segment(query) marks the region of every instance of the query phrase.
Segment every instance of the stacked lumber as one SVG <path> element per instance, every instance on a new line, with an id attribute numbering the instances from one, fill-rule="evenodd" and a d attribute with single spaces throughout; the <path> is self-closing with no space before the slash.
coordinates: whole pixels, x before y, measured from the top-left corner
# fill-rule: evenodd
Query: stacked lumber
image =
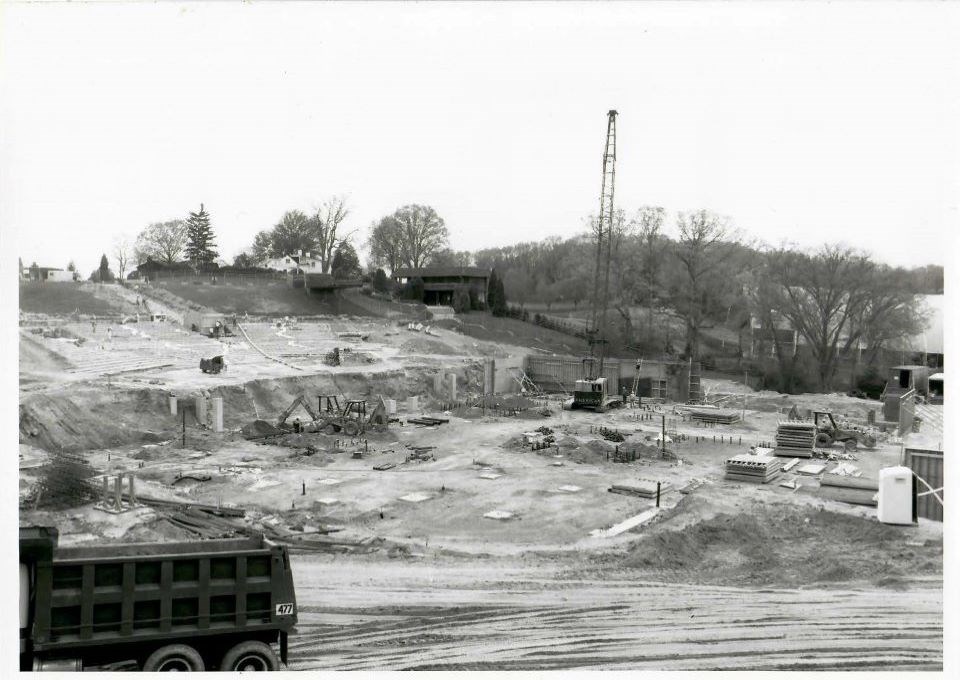
<path id="1" fill-rule="evenodd" d="M 640 479 L 636 482 L 612 484 L 608 490 L 609 492 L 652 499 L 657 497 L 657 492 L 658 480 L 644 479 Z M 669 481 L 659 481 L 661 495 L 672 487 Z"/>
<path id="2" fill-rule="evenodd" d="M 721 409 L 689 409 L 688 413 L 691 420 L 711 424 L 731 424 L 740 421 L 741 417 L 741 412 L 737 410 Z"/>
<path id="3" fill-rule="evenodd" d="M 776 447 L 773 455 L 794 458 L 812 458 L 817 432 L 816 426 L 812 423 L 791 421 L 779 421 L 776 436 Z"/>
<path id="4" fill-rule="evenodd" d="M 774 479 L 780 474 L 781 466 L 781 461 L 775 457 L 763 456 L 758 456 L 750 454 L 740 454 L 727 460 L 725 464 L 725 479 L 736 481 L 743 481 L 764 484 Z"/>
<path id="5" fill-rule="evenodd" d="M 877 507 L 876 496 L 879 488 L 877 481 L 865 478 L 832 474 L 825 474 L 821 480 L 819 495 L 824 498 L 859 505 Z"/>

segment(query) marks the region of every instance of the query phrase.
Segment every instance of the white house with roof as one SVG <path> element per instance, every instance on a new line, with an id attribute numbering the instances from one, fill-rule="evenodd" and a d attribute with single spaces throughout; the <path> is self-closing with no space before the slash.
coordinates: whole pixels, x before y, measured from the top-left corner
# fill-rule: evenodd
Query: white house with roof
<path id="1" fill-rule="evenodd" d="M 286 255 L 282 257 L 272 258 L 264 262 L 262 266 L 276 271 L 289 272 L 294 272 L 299 270 L 305 273 L 322 273 L 322 264 L 319 258 L 313 254 L 308 252 L 299 251 L 298 253 Z"/>

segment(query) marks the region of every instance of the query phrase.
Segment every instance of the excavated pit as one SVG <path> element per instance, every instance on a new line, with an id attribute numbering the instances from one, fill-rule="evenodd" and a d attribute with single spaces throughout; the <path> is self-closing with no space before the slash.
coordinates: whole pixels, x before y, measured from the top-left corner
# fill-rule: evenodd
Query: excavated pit
<path id="1" fill-rule="evenodd" d="M 251 380 L 240 384 L 214 386 L 203 390 L 172 390 L 156 387 L 90 384 L 84 383 L 62 389 L 22 395 L 20 406 L 20 442 L 46 450 L 75 452 L 166 440 L 176 436 L 181 426 L 181 415 L 171 415 L 169 397 L 176 396 L 179 402 L 190 406 L 198 396 L 222 397 L 224 406 L 224 428 L 237 429 L 255 420 L 261 419 L 271 422 L 298 396 L 305 395 L 312 400 L 322 393 L 372 401 L 379 396 L 400 400 L 413 396 L 437 400 L 444 396 L 433 392 L 433 376 L 439 370 L 433 365 L 373 372 L 334 372 Z M 475 362 L 466 362 L 458 368 L 443 368 L 445 373 L 457 373 L 462 385 L 479 384 L 483 366 Z"/>

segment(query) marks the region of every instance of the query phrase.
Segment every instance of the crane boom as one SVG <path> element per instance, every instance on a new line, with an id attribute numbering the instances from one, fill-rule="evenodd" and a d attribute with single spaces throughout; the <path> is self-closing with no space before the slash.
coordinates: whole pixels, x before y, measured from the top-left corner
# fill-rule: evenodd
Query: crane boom
<path id="1" fill-rule="evenodd" d="M 614 230 L 614 195 L 616 152 L 616 123 L 617 111 L 611 109 L 608 113 L 607 135 L 603 158 L 603 165 L 600 210 L 596 225 L 597 238 L 590 326 L 588 330 L 588 337 L 591 347 L 591 357 L 583 361 L 585 367 L 589 362 L 590 370 L 584 369 L 584 378 L 575 381 L 573 397 L 564 405 L 564 409 L 589 408 L 601 413 L 612 407 L 622 406 L 622 399 L 617 395 L 608 394 L 607 378 L 603 376 L 605 350 L 610 268 Z"/>
<path id="2" fill-rule="evenodd" d="M 590 339 L 592 346 L 592 354 L 599 353 L 599 362 L 591 361 L 590 380 L 602 376 L 605 353 L 607 315 L 609 292 L 609 280 L 614 218 L 614 198 L 616 151 L 616 123 L 617 111 L 611 109 L 608 113 L 607 134 L 603 158 L 600 209 L 597 224 L 597 243 L 594 276 Z"/>
<path id="3" fill-rule="evenodd" d="M 607 314 L 609 299 L 609 285 L 610 267 L 614 226 L 614 197 L 616 154 L 616 124 L 617 110 L 609 110 L 608 115 L 607 136 L 603 162 L 603 173 L 601 199 L 600 225 L 606 233 L 606 252 L 604 256 L 604 277 L 601 295 L 600 341 L 598 377 L 602 376 L 605 356 Z"/>

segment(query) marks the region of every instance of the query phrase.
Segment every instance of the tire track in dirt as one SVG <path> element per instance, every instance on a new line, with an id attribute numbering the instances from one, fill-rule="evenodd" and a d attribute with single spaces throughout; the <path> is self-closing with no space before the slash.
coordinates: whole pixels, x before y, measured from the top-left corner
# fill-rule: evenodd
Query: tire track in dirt
<path id="1" fill-rule="evenodd" d="M 569 583 L 544 579 L 487 582 L 438 578 L 433 573 L 415 588 L 407 576 L 398 577 L 400 587 L 368 582 L 354 592 L 335 585 L 297 584 L 301 619 L 290 647 L 292 669 L 363 670 L 523 670 L 578 668 L 591 669 L 736 670 L 913 670 L 942 668 L 942 590 L 926 587 L 907 591 L 802 589 L 798 590 L 733 588 L 679 584 L 585 581 Z"/>

